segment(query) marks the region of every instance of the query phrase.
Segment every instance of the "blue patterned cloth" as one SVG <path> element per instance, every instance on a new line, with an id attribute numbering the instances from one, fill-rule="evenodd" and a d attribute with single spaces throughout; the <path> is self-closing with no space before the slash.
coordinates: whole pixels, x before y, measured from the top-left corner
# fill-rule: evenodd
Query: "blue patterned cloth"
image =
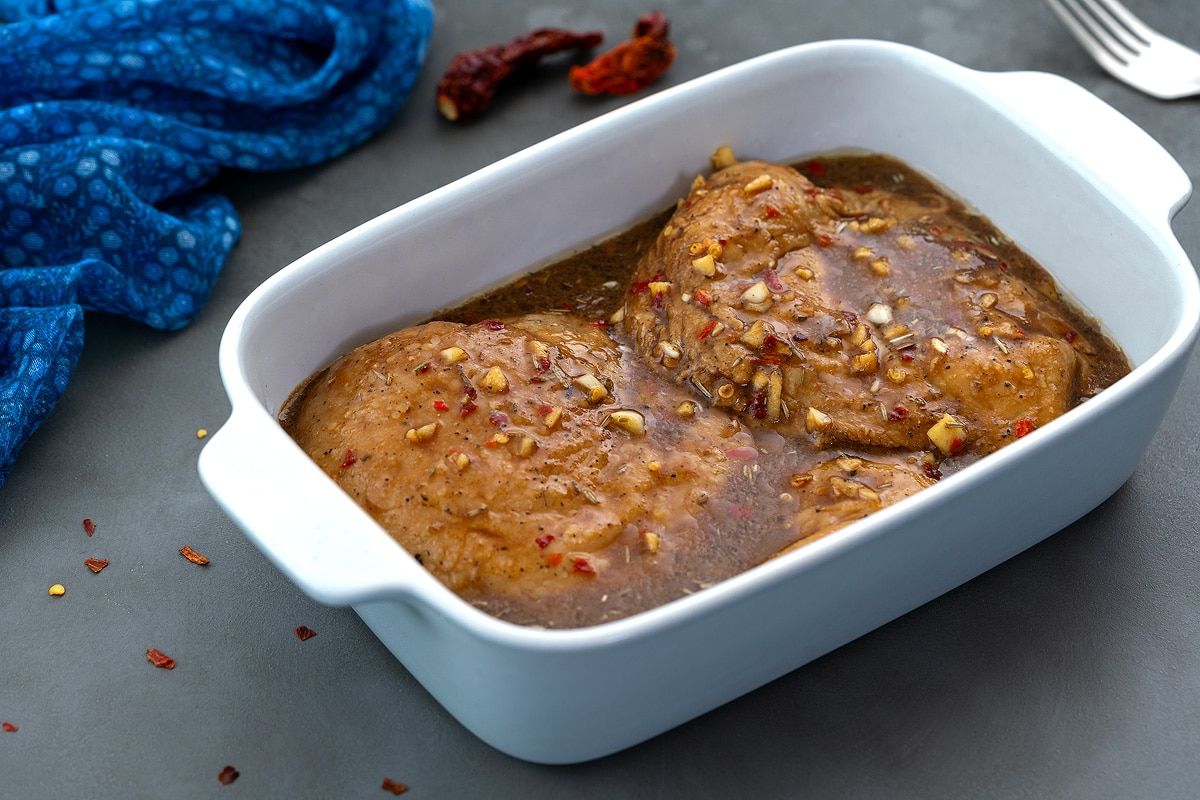
<path id="1" fill-rule="evenodd" d="M 434 18 L 427 0 L 0 0 L 0 486 L 6 479 L 19 450 L 64 392 L 83 345 L 84 309 L 118 314 L 169 331 L 187 325 L 200 310 L 241 231 L 236 213 L 226 198 L 201 191 L 223 168 L 259 171 L 311 165 L 337 156 L 382 129 L 407 96 L 422 63 Z"/>

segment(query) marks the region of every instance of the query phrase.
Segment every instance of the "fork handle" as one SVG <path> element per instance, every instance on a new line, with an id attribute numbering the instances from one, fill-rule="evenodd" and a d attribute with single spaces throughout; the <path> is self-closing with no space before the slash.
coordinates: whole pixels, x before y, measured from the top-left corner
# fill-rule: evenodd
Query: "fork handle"
<path id="1" fill-rule="evenodd" d="M 979 77 L 1001 98 L 1012 103 L 1015 117 L 1026 117 L 1044 136 L 1047 144 L 1067 163 L 1104 191 L 1111 201 L 1126 211 L 1170 233 L 1170 221 L 1186 202 L 1191 193 L 1191 182 L 1179 163 L 1149 134 L 1111 106 L 1077 84 L 1059 76 L 1040 72 L 1005 72 L 1001 73 L 982 73 Z"/>

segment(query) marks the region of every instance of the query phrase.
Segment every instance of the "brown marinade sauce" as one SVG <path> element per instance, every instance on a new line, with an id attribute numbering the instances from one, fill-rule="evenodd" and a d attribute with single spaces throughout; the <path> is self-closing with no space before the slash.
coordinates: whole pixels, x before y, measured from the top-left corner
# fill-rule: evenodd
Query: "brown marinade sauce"
<path id="1" fill-rule="evenodd" d="M 774 431 L 761 429 L 754 435 L 763 458 L 730 481 L 725 494 L 710 505 L 727 511 L 701 523 L 705 534 L 674 557 L 581 580 L 579 590 L 539 600 L 492 596 L 466 590 L 461 596 L 486 612 L 517 623 L 563 628 L 590 625 L 624 617 L 669 601 L 753 567 L 793 544 L 786 530 L 797 509 L 793 493 L 803 495 L 805 480 L 832 458 L 850 461 L 861 458 L 920 467 L 921 447 L 929 448 L 928 441 L 902 452 L 870 449 L 823 451 L 808 442 L 784 438 Z M 818 186 L 856 192 L 884 191 L 910 198 L 930 210 L 925 225 L 946 223 L 961 237 L 963 231 L 1045 298 L 1059 316 L 1084 338 L 1090 347 L 1088 387 L 1077 390 L 1073 405 L 1129 372 L 1128 360 L 1095 322 L 1063 301 L 1048 273 L 986 219 L 908 166 L 888 156 L 838 153 L 794 165 Z M 652 246 L 675 209 L 668 209 L 621 233 L 454 308 L 436 313 L 431 319 L 468 323 L 552 311 L 577 314 L 587 321 L 606 320 L 625 303 L 640 256 Z M 289 427 L 291 409 L 304 400 L 307 384 L 299 387 L 280 415 L 285 427 Z M 943 473 L 964 467 L 973 459 L 947 459 L 939 464 Z M 626 333 L 614 325 L 609 332 L 620 342 Z M 617 541 L 627 554 L 637 541 Z"/>

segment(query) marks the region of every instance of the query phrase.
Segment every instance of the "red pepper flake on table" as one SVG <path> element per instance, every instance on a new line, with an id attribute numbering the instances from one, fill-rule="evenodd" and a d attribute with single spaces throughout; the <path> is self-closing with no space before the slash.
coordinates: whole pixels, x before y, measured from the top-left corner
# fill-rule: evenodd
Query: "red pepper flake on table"
<path id="1" fill-rule="evenodd" d="M 83 527 L 87 535 L 90 537 L 93 535 L 96 529 L 96 524 L 93 520 L 89 518 L 85 518 L 83 521 Z"/>
<path id="2" fill-rule="evenodd" d="M 454 58 L 438 84 L 436 104 L 439 111 L 447 120 L 470 123 L 490 107 L 499 86 L 523 68 L 531 67 L 546 56 L 564 51 L 592 49 L 603 41 L 603 34 L 599 32 L 578 33 L 556 28 L 540 28 L 503 44 L 491 45 L 475 50 L 462 53 Z"/>
<path id="3" fill-rule="evenodd" d="M 394 781 L 388 777 L 384 777 L 381 788 L 386 791 L 390 792 L 394 795 L 399 795 L 405 793 L 408 788 L 406 784 Z"/>
<path id="4" fill-rule="evenodd" d="M 302 641 L 306 641 L 317 635 L 315 630 L 303 625 L 301 625 L 294 629 L 295 635 Z"/>
<path id="5" fill-rule="evenodd" d="M 94 573 L 98 573 L 108 566 L 109 562 L 107 559 L 90 558 L 85 559 L 84 564 Z"/>
<path id="6" fill-rule="evenodd" d="M 633 30 L 631 39 L 623 42 L 586 65 L 572 67 L 569 73 L 570 84 L 573 89 L 589 95 L 621 95 L 633 93 L 648 86 L 658 79 L 674 61 L 676 51 L 669 39 L 669 22 L 662 12 L 655 11 L 641 15 Z"/>
<path id="7" fill-rule="evenodd" d="M 203 566 L 209 564 L 209 559 L 195 551 L 190 545 L 186 545 L 178 551 L 182 556 L 192 563 Z"/>
<path id="8" fill-rule="evenodd" d="M 218 781 L 223 785 L 228 785 L 233 783 L 240 775 L 239 771 L 231 765 L 226 765 L 221 771 L 218 776 Z"/>
<path id="9" fill-rule="evenodd" d="M 0 723 L 0 728 L 5 732 L 16 732 L 19 730 L 17 725 L 9 722 Z"/>
<path id="10" fill-rule="evenodd" d="M 160 651 L 154 648 L 151 648 L 146 651 L 146 657 L 155 667 L 173 670 L 175 666 L 175 661 Z"/>

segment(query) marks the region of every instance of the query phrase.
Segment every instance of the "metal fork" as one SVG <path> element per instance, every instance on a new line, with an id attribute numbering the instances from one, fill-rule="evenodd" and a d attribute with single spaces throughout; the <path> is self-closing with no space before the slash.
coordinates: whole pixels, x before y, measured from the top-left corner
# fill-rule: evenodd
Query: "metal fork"
<path id="1" fill-rule="evenodd" d="M 1116 0 L 1045 0 L 1050 8 L 1084 48 L 1104 69 L 1117 78 L 1146 93 L 1161 99 L 1176 99 L 1200 94 L 1200 53 L 1185 46 L 1148 27 Z"/>

